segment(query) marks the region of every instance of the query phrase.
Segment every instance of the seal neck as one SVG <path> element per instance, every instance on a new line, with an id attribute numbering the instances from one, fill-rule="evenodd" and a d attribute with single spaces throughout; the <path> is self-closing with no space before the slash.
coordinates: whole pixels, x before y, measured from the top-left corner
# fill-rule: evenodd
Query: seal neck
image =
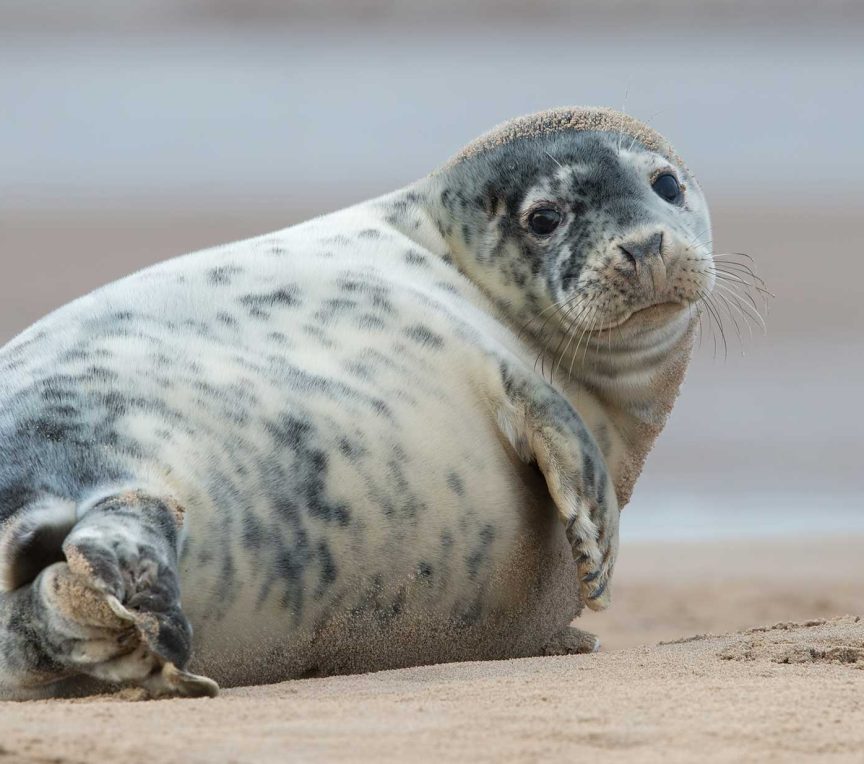
<path id="1" fill-rule="evenodd" d="M 566 395 L 594 433 L 606 458 L 621 508 L 628 503 L 647 456 L 665 425 L 681 387 L 692 352 L 698 319 L 685 314 L 682 319 L 654 333 L 639 345 L 607 349 L 593 348 L 588 352 L 571 379 L 561 381 Z"/>
<path id="2" fill-rule="evenodd" d="M 573 405 L 593 434 L 607 461 L 620 507 L 628 502 L 648 454 L 665 423 L 679 392 L 692 349 L 696 321 L 684 312 L 679 318 L 626 344 L 598 342 L 585 348 L 572 368 L 562 366 L 552 373 L 551 384 Z M 538 358 L 551 350 L 533 334 L 519 331 L 533 308 L 523 289 L 514 284 L 505 291 L 472 252 L 463 228 L 472 224 L 468 217 L 456 224 L 453 212 L 442 204 L 436 176 L 430 176 L 385 198 L 389 223 L 400 232 L 453 266 L 484 296 L 500 321 L 510 328 L 525 358 Z M 477 214 L 467 204 L 463 215 Z"/>

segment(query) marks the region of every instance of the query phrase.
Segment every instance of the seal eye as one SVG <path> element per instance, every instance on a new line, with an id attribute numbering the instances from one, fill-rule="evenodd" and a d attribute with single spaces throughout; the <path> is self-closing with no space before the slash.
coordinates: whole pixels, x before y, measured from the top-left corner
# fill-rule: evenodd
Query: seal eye
<path id="1" fill-rule="evenodd" d="M 674 203 L 678 201 L 681 195 L 681 191 L 680 186 L 675 176 L 670 173 L 662 173 L 652 182 L 652 188 L 661 198 L 670 203 Z"/>
<path id="2" fill-rule="evenodd" d="M 532 232 L 537 235 L 544 236 L 551 234 L 558 226 L 561 220 L 561 214 L 555 208 L 542 208 L 531 212 L 528 218 L 528 224 Z"/>

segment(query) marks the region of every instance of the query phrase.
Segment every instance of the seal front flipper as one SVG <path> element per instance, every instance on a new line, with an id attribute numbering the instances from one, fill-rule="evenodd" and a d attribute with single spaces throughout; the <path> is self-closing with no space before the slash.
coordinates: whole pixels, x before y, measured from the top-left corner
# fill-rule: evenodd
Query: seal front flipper
<path id="1" fill-rule="evenodd" d="M 184 672 L 191 654 L 192 629 L 181 608 L 177 563 L 183 510 L 173 502 L 136 491 L 131 491 L 104 498 L 88 508 L 62 544 L 70 572 L 88 588 L 100 593 L 114 617 L 136 636 L 134 650 L 107 663 L 91 665 L 86 673 L 108 681 L 138 683 L 152 695 L 215 696 L 219 687 L 211 680 Z"/>
<path id="2" fill-rule="evenodd" d="M 617 553 L 619 512 L 615 491 L 602 454 L 593 437 L 577 412 L 565 398 L 544 381 L 517 363 L 500 362 L 494 384 L 492 401 L 499 427 L 521 458 L 526 461 L 535 461 L 543 474 L 570 543 L 580 579 L 580 593 L 586 605 L 593 610 L 604 610 L 610 603 L 609 585 Z"/>
<path id="3" fill-rule="evenodd" d="M 600 640 L 596 635 L 573 627 L 567 627 L 564 631 L 554 636 L 544 645 L 542 654 L 546 656 L 559 655 L 568 655 L 594 653 L 600 650 Z"/>

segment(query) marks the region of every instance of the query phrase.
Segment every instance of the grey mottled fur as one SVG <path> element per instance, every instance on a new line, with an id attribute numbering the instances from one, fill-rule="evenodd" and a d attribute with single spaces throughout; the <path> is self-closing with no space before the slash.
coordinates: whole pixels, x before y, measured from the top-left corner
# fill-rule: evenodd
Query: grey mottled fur
<path id="1" fill-rule="evenodd" d="M 94 681 L 140 684 L 155 694 L 210 694 L 216 686 L 186 668 L 228 685 L 453 660 L 525 656 L 595 646 L 565 631 L 582 606 L 605 607 L 617 548 L 618 513 L 673 400 L 689 351 L 692 306 L 711 285 L 710 248 L 697 241 L 709 224 L 702 194 L 684 166 L 613 130 L 573 130 L 523 137 L 466 157 L 401 191 L 285 230 L 159 264 L 83 297 L 38 322 L 0 351 L 0 694 L 22 698 L 90 690 Z M 553 200 L 565 214 L 558 231 L 538 239 L 525 226 L 529 210 Z M 650 190 L 657 168 L 671 168 L 687 187 L 682 205 L 669 205 Z M 602 328 L 650 304 L 679 303 L 663 320 Z M 617 245 L 635 246 L 662 232 L 662 250 L 631 263 Z"/>

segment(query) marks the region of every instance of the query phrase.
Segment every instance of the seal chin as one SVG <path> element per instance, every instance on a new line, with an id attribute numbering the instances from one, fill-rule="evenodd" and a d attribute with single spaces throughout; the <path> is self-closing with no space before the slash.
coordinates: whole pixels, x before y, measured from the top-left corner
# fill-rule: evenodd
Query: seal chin
<path id="1" fill-rule="evenodd" d="M 690 308 L 690 304 L 674 301 L 665 301 L 646 306 L 624 315 L 592 332 L 592 334 L 598 334 L 612 329 L 629 330 L 640 332 L 660 328 L 669 324 L 677 319 Z"/>

